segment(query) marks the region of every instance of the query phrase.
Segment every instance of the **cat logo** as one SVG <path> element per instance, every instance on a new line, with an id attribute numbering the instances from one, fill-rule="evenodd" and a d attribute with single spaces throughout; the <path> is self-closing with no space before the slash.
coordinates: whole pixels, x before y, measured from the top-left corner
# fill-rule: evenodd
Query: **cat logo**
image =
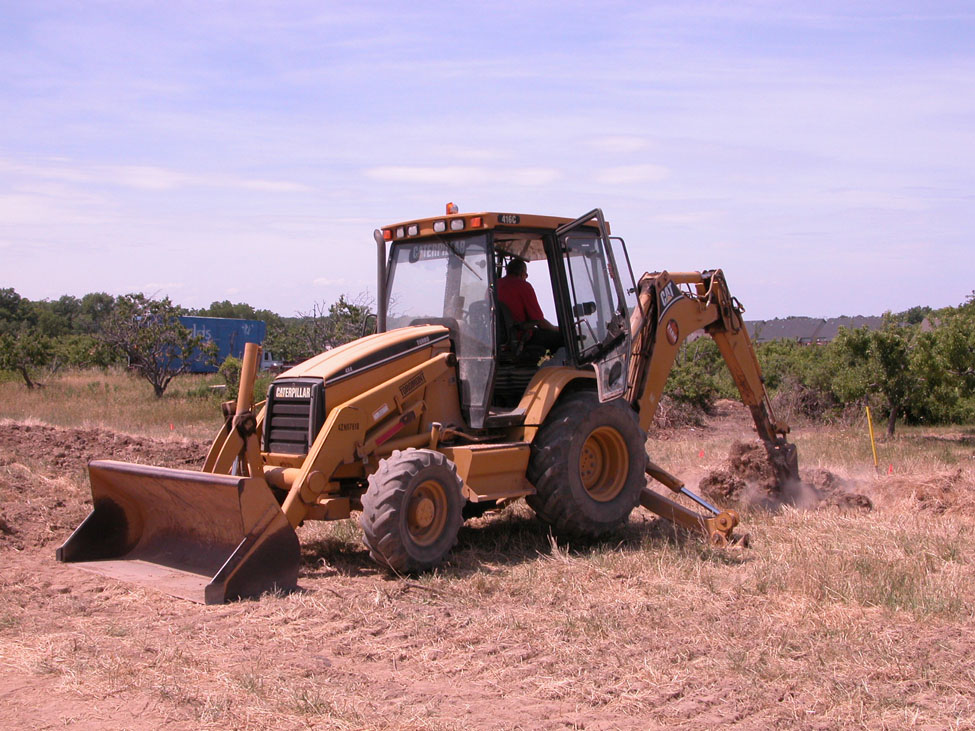
<path id="1" fill-rule="evenodd" d="M 309 399 L 311 396 L 311 386 L 284 385 L 275 387 L 275 398 L 280 399 Z"/>
<path id="2" fill-rule="evenodd" d="M 676 284 L 672 281 L 669 281 L 660 292 L 659 296 L 660 300 L 660 308 L 659 321 L 663 321 L 663 315 L 671 305 L 679 299 L 683 298 L 683 295 Z"/>

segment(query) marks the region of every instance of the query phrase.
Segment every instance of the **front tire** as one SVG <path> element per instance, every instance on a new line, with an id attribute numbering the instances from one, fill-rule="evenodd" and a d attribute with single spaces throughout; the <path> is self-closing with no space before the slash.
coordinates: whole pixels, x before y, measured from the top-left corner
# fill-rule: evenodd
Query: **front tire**
<path id="1" fill-rule="evenodd" d="M 550 413 L 534 439 L 527 477 L 536 488 L 536 494 L 525 498 L 535 513 L 561 535 L 597 537 L 623 525 L 638 502 L 645 480 L 646 463 L 645 436 L 637 423 L 635 413 L 621 400 L 600 403 L 595 393 L 586 391 L 565 396 Z"/>
<path id="2" fill-rule="evenodd" d="M 438 566 L 457 541 L 457 535 L 462 522 L 463 503 L 462 484 L 454 464 L 441 453 L 423 449 L 411 449 L 403 451 L 395 451 L 380 463 L 378 470 L 368 478 L 368 488 L 362 499 L 363 510 L 360 521 L 364 534 L 364 541 L 373 560 L 399 573 L 408 573 L 426 570 Z"/>

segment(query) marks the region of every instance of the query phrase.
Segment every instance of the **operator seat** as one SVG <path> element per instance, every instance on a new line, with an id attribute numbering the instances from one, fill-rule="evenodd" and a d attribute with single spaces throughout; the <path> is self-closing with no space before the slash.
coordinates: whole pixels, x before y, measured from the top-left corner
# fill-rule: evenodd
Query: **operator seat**
<path id="1" fill-rule="evenodd" d="M 496 321 L 499 365 L 503 363 L 514 365 L 536 365 L 545 352 L 545 348 L 530 343 L 532 327 L 516 322 L 508 306 L 496 299 L 497 311 L 498 315 Z"/>

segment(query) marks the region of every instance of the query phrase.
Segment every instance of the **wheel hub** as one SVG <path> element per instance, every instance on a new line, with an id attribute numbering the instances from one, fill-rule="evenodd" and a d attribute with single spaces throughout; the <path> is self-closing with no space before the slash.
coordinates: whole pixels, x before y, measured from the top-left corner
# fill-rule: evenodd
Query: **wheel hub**
<path id="1" fill-rule="evenodd" d="M 416 525 L 421 528 L 427 528 L 432 524 L 435 516 L 435 507 L 433 502 L 430 498 L 423 497 L 418 502 L 415 508 L 415 514 L 414 516 Z"/>
<path id="2" fill-rule="evenodd" d="M 439 538 L 446 524 L 448 501 L 444 486 L 435 480 L 427 480 L 416 487 L 409 499 L 407 510 L 407 526 L 411 539 L 417 544 L 422 546 L 431 545 Z"/>
<path id="3" fill-rule="evenodd" d="M 594 500 L 601 502 L 607 502 L 615 498 L 621 491 L 625 483 L 629 466 L 629 453 L 623 437 L 615 428 L 604 426 L 596 429 L 588 436 L 581 449 L 579 463 L 579 469 L 583 487 Z"/>

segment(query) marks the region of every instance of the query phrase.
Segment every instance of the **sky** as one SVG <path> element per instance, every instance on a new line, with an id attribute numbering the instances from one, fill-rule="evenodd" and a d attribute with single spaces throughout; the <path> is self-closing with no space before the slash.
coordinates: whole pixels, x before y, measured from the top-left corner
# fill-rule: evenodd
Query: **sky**
<path id="1" fill-rule="evenodd" d="M 570 217 L 601 207 L 638 271 L 721 269 L 751 320 L 798 315 L 829 317 L 961 304 L 975 287 L 975 3 L 917 2 L 471 2 L 60 2 L 0 0 L 0 283 L 31 299 L 142 291 L 192 308 L 227 299 L 291 316 L 346 295 L 375 295 L 374 229 L 394 222 L 441 214 L 449 200 L 463 210 L 532 213 Z"/>

